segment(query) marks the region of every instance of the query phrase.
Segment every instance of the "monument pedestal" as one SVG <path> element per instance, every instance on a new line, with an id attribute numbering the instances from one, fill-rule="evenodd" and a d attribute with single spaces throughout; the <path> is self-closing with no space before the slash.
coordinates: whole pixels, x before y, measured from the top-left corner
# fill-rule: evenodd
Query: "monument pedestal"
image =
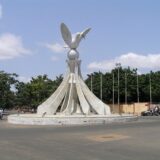
<path id="1" fill-rule="evenodd" d="M 49 125 L 60 126 L 65 125 L 63 126 L 78 125 L 93 125 L 115 123 L 120 123 L 134 121 L 138 119 L 138 117 L 137 116 L 129 115 L 112 115 L 108 116 L 94 115 L 87 116 L 81 115 L 64 116 L 60 115 L 47 115 L 44 117 L 42 117 L 36 114 L 23 114 L 19 115 L 12 115 L 8 116 L 8 122 L 14 124 L 33 125 Z"/>

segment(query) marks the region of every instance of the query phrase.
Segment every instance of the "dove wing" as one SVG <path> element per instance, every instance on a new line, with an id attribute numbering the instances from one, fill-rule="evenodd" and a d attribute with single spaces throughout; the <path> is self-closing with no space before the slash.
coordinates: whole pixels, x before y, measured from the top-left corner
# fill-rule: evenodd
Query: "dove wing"
<path id="1" fill-rule="evenodd" d="M 61 23 L 61 32 L 63 39 L 68 46 L 70 47 L 71 46 L 72 38 L 71 33 L 68 28 L 64 23 Z"/>
<path id="2" fill-rule="evenodd" d="M 86 34 L 92 29 L 90 28 L 87 29 L 82 32 L 81 33 L 82 37 L 85 38 Z"/>

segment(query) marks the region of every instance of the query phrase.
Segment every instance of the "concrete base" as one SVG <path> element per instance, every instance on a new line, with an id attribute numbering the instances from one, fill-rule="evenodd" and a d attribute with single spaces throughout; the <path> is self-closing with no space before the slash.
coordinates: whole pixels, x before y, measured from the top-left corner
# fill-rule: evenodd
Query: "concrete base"
<path id="1" fill-rule="evenodd" d="M 118 122 L 125 122 L 134 121 L 138 119 L 138 117 L 137 116 L 129 115 L 113 115 L 109 116 L 95 115 L 86 116 L 82 115 L 73 115 L 69 116 L 55 115 L 47 115 L 44 117 L 39 116 L 41 115 L 33 114 L 18 114 L 20 115 L 14 114 L 16 115 L 12 115 L 8 116 L 8 122 L 14 124 L 34 125 L 87 125 L 100 124 L 104 124 Z"/>

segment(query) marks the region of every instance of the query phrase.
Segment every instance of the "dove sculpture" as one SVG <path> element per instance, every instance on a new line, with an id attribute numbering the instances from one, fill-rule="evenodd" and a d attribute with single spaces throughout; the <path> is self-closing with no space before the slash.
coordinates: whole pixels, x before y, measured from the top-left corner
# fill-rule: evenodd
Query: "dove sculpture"
<path id="1" fill-rule="evenodd" d="M 78 47 L 81 41 L 87 34 L 91 29 L 89 28 L 81 32 L 76 33 L 75 36 L 73 36 L 67 26 L 63 23 L 61 23 L 61 27 L 60 28 L 63 39 L 69 49 L 68 54 L 68 59 L 66 60 L 67 66 L 67 72 L 62 82 L 55 92 L 45 101 L 41 104 L 38 107 L 37 113 L 40 115 L 55 115 L 55 114 L 64 116 L 81 115 L 109 115 L 111 114 L 109 106 L 105 104 L 92 93 L 87 86 L 83 80 L 81 72 L 81 61 L 79 58 L 79 54 L 77 50 Z"/>
<path id="2" fill-rule="evenodd" d="M 61 32 L 63 39 L 67 45 L 71 50 L 74 49 L 76 50 L 78 48 L 79 44 L 83 37 L 84 39 L 86 35 L 91 29 L 92 28 L 89 28 L 81 32 L 78 32 L 74 35 L 76 36 L 72 36 L 70 31 L 67 26 L 63 23 L 61 23 Z"/>

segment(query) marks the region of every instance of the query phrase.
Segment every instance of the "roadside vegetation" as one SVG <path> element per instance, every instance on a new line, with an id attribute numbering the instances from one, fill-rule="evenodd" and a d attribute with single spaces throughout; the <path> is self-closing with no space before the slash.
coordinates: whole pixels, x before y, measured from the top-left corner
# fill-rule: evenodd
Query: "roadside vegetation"
<path id="1" fill-rule="evenodd" d="M 63 76 L 61 74 L 54 79 L 50 79 L 47 75 L 39 75 L 36 77 L 32 77 L 31 81 L 26 83 L 22 82 L 18 80 L 18 75 L 14 73 L 7 73 L 4 71 L 0 71 L 0 108 L 6 109 L 21 108 L 25 107 L 32 108 L 36 109 L 38 105 L 48 98 L 57 88 L 63 80 Z M 119 89 L 120 103 L 125 103 L 125 93 L 127 87 L 127 103 L 137 102 L 137 69 L 125 68 L 120 67 L 114 69 L 110 72 L 103 73 L 99 72 L 95 72 L 87 75 L 85 82 L 91 90 L 91 78 L 92 80 L 92 88 L 93 92 L 97 97 L 101 98 L 101 81 L 102 83 L 102 100 L 106 103 L 112 103 L 113 97 L 113 73 L 114 75 L 114 100 L 117 104 L 118 76 L 118 68 L 119 70 Z M 156 103 L 160 103 L 160 71 L 156 71 L 158 72 L 154 72 L 138 75 L 138 79 L 139 99 L 140 102 L 149 102 L 150 98 L 150 86 L 152 90 L 152 102 Z"/>

